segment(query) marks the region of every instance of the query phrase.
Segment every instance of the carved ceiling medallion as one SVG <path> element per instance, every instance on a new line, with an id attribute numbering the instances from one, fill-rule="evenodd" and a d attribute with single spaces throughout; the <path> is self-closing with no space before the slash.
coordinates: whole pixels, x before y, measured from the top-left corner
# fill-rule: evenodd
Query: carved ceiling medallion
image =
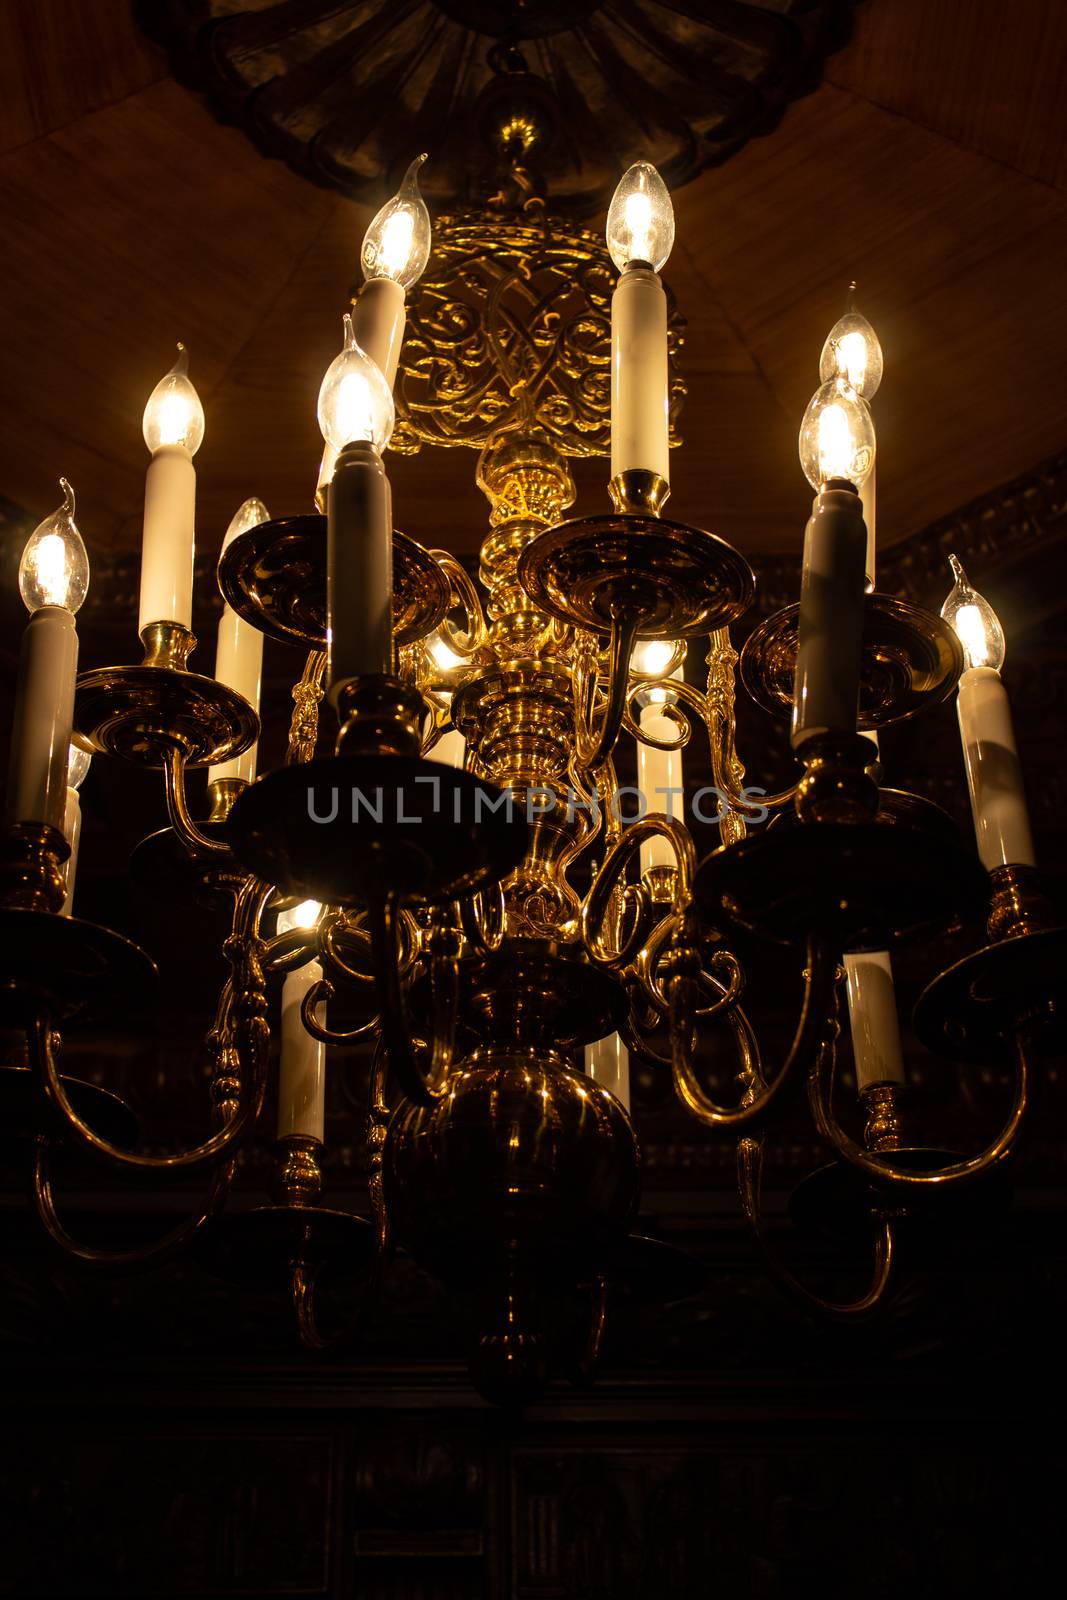
<path id="1" fill-rule="evenodd" d="M 826 57 L 846 41 L 855 0 L 636 0 L 510 0 L 175 0 L 168 7 L 153 8 L 148 26 L 168 49 L 179 77 L 207 94 L 219 115 L 239 123 L 258 145 L 316 181 L 377 205 L 418 149 L 430 152 L 423 187 L 433 207 L 479 202 L 491 177 L 490 157 L 480 171 L 477 134 L 484 97 L 501 75 L 525 73 L 549 88 L 558 126 L 539 162 L 554 202 L 586 214 L 604 205 L 621 171 L 638 157 L 653 162 L 674 188 L 774 127 L 789 102 L 817 86 Z"/>

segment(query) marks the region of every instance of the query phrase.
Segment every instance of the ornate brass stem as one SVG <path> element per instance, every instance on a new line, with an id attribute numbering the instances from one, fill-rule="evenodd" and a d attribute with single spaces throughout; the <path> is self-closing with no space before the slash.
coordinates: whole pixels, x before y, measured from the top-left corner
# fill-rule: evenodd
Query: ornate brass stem
<path id="1" fill-rule="evenodd" d="M 60 831 L 44 823 L 23 822 L 10 825 L 0 845 L 0 905 L 6 909 L 58 913 L 63 906 L 66 890 L 63 865 L 70 853 L 69 843 Z"/>
<path id="2" fill-rule="evenodd" d="M 323 682 L 327 658 L 326 652 L 312 650 L 308 655 L 302 675 L 291 691 L 294 707 L 291 719 L 286 764 L 308 763 L 314 756 L 318 731 L 319 707 L 323 697 Z"/>

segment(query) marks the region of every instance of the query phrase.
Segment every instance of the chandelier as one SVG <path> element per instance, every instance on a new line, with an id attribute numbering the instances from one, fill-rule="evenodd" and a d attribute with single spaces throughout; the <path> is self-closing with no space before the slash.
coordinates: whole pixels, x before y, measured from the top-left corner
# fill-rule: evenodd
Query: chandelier
<path id="1" fill-rule="evenodd" d="M 415 163 L 362 242 L 364 279 L 317 400 L 325 447 L 313 514 L 274 518 L 253 498 L 232 519 L 217 567 L 224 605 L 213 677 L 190 670 L 196 453 L 206 426 L 184 352 L 149 397 L 139 630 L 144 662 L 78 673 L 75 617 L 90 578 L 71 489 L 25 547 L 19 584 L 31 616 L 23 640 L 1 872 L 5 1025 L 25 1034 L 26 1056 L 2 1073 L 8 1112 L 36 1119 L 33 1199 L 44 1229 L 73 1257 L 106 1265 L 147 1265 L 183 1245 L 271 1262 L 287 1284 L 302 1341 L 326 1349 L 349 1333 L 321 1327 L 315 1279 L 323 1262 L 341 1263 L 372 1297 L 397 1247 L 475 1301 L 474 1380 L 493 1399 L 527 1399 L 546 1379 L 560 1304 L 580 1311 L 579 1370 L 596 1369 L 611 1286 L 633 1268 L 641 1164 L 628 1104 L 630 1056 L 668 1076 L 691 1117 L 736 1145 L 741 1204 L 775 1276 L 806 1304 L 833 1318 L 862 1318 L 887 1305 L 899 1273 L 897 1241 L 1002 1166 L 1025 1120 L 1032 1055 L 1050 1029 L 1065 938 L 1041 896 L 1004 685 L 1004 632 L 953 557 L 954 585 L 939 617 L 876 590 L 872 399 L 883 376 L 879 340 L 851 303 L 824 342 L 817 389 L 800 424 L 800 462 L 814 492 L 798 603 L 766 618 L 737 653 L 729 630 L 753 602 L 755 575 L 725 539 L 666 517 L 680 330 L 660 278 L 675 239 L 671 199 L 654 166 L 638 161 L 619 182 L 601 239 L 552 211 L 529 164 L 537 118 L 500 98 L 495 133 L 503 164 L 498 193 L 431 226 Z M 160 770 L 170 826 L 140 846 L 141 867 L 164 875 L 172 893 L 220 897 L 230 908 L 226 977 L 211 1030 L 211 1127 L 198 1147 L 154 1157 L 124 1143 L 113 1098 L 63 1074 L 60 1027 L 114 1010 L 153 980 L 151 958 L 124 937 L 72 915 L 81 780 L 93 755 Z M 1015 1090 L 1005 1125 L 972 1157 L 921 1144 L 909 1130 L 890 949 L 985 915 L 989 942 L 929 981 L 912 1019 L 924 1044 L 963 1063 L 1013 1062 Z M 812 1124 L 833 1158 L 802 1185 L 807 1211 L 869 1228 L 870 1284 L 854 1301 L 830 1302 L 793 1277 L 766 1239 L 760 1208 L 762 1138 L 789 1098 L 806 1089 Z M 114 1252 L 71 1237 L 52 1186 L 52 1149 L 64 1139 L 133 1174 L 208 1173 L 203 1209 L 154 1245 Z M 490 519 L 476 582 L 455 557 L 395 532 L 383 449 L 474 446 Z M 939 704 L 955 691 L 978 850 L 975 860 L 942 811 L 920 797 L 880 786 L 878 731 Z M 325 1047 L 371 1043 L 369 1220 L 322 1204 Z M 803 1000 L 785 1059 L 767 1061 L 749 1013 L 737 936 L 790 946 L 803 977 Z M 736 678 L 757 703 L 789 721 L 799 780 L 776 795 L 749 784 L 734 739 Z M 255 776 L 263 637 L 304 651 L 283 767 Z M 226 1213 L 242 1149 L 259 1137 L 275 1058 L 278 1110 L 270 1205 Z M 572 458 L 610 454 L 610 510 L 573 519 Z M 693 814 L 717 824 L 721 843 L 700 862 L 686 816 L 682 763 L 706 740 L 712 782 L 691 796 Z M 863 1136 L 839 1117 L 839 1038 L 850 1029 Z M 731 1050 L 739 1088 L 732 1104 L 712 1097 L 705 1054 Z M 210 816 L 193 818 L 186 774 L 208 768 Z M 636 752 L 636 785 L 617 781 L 627 747 Z M 339 997 L 358 1025 L 336 1027 Z M 267 1020 L 280 981 L 280 1025 Z"/>

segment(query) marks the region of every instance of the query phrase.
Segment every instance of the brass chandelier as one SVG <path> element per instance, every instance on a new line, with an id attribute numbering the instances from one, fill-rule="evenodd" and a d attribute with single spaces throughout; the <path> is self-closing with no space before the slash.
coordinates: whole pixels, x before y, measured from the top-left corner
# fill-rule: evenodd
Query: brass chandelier
<path id="1" fill-rule="evenodd" d="M 190 671 L 195 455 L 205 423 L 183 356 L 150 397 L 140 625 L 145 661 L 76 675 L 75 613 L 89 578 L 70 493 L 27 545 L 20 581 L 28 605 L 2 867 L 3 1023 L 25 1034 L 27 1055 L 2 1074 L 8 1104 L 35 1108 L 34 1206 L 50 1237 L 79 1259 L 126 1266 L 152 1262 L 192 1240 L 219 1259 L 256 1255 L 285 1275 L 302 1340 L 320 1350 L 347 1337 L 319 1327 L 314 1282 L 323 1261 L 344 1263 L 372 1296 L 396 1247 L 478 1301 L 474 1380 L 494 1399 L 528 1398 L 547 1375 L 550 1308 L 561 1299 L 587 1308 L 581 1371 L 596 1368 L 610 1283 L 625 1274 L 641 1166 L 627 1099 L 630 1053 L 668 1076 L 692 1117 L 736 1142 L 742 1206 L 779 1279 L 827 1316 L 859 1318 L 888 1303 L 901 1230 L 922 1229 L 948 1196 L 982 1181 L 1010 1154 L 1026 1113 L 1032 1054 L 1052 1028 L 1064 938 L 1040 894 L 1003 685 L 1000 624 L 960 570 L 940 618 L 874 587 L 873 425 L 868 403 L 882 376 L 878 339 L 852 305 L 828 337 L 799 443 L 814 494 L 799 602 L 760 624 L 738 657 L 728 630 L 753 601 L 755 575 L 725 540 L 665 517 L 679 332 L 659 278 L 674 236 L 670 199 L 655 170 L 640 161 L 622 178 L 607 220 L 607 242 L 552 212 L 528 163 L 537 123 L 504 107 L 498 119 L 503 181 L 487 206 L 438 218 L 432 236 L 414 165 L 363 241 L 364 281 L 318 399 L 326 446 L 313 514 L 276 519 L 249 500 L 230 525 L 217 570 L 225 605 L 214 677 Z M 141 868 L 229 902 L 228 974 L 208 1038 L 213 1062 L 211 1130 L 196 1149 L 149 1157 L 106 1128 L 107 1100 L 64 1076 L 58 1028 L 112 1010 L 153 975 L 151 959 L 126 939 L 71 915 L 78 780 L 91 753 L 161 770 L 170 826 L 139 847 Z M 961 1062 L 1014 1061 L 1015 1093 L 1005 1126 L 972 1158 L 919 1145 L 907 1132 L 890 948 L 985 912 L 990 942 L 934 978 L 918 1001 L 913 1025 L 924 1044 Z M 790 1277 L 765 1240 L 760 1211 L 762 1132 L 805 1082 L 813 1123 L 834 1159 L 805 1183 L 807 1205 L 856 1214 L 870 1226 L 870 1285 L 854 1302 L 829 1303 Z M 122 1171 L 210 1174 L 203 1210 L 155 1245 L 117 1253 L 71 1238 L 51 1184 L 52 1146 L 68 1138 Z M 490 513 L 477 584 L 455 558 L 395 532 L 381 450 L 474 446 Z M 878 785 L 877 731 L 942 702 L 956 687 L 980 861 L 929 801 Z M 325 1049 L 371 1040 L 369 1221 L 321 1204 Z M 803 1002 L 785 1060 L 766 1062 L 746 1008 L 737 932 L 792 946 L 803 973 Z M 737 675 L 756 702 L 790 720 L 800 780 L 777 795 L 749 786 L 734 742 Z M 263 637 L 304 650 L 284 767 L 254 776 Z M 226 1214 L 239 1153 L 261 1130 L 272 1057 L 268 994 L 283 978 L 276 1157 L 270 1205 Z M 706 737 L 720 846 L 699 863 L 683 808 L 682 757 Z M 564 521 L 575 494 L 569 459 L 611 453 L 610 512 Z M 865 1133 L 850 1137 L 833 1100 L 846 998 Z M 699 1050 L 713 1020 L 735 1052 L 739 1094 L 729 1106 L 713 1100 Z M 209 767 L 210 817 L 193 820 L 185 775 Z M 637 746 L 637 787 L 619 788 L 615 762 L 629 739 Z M 355 1029 L 330 1027 L 331 1004 L 341 992 L 362 1009 Z M 694 640 L 707 640 L 705 687 L 682 676 Z M 329 705 L 333 754 L 316 755 L 323 699 Z"/>

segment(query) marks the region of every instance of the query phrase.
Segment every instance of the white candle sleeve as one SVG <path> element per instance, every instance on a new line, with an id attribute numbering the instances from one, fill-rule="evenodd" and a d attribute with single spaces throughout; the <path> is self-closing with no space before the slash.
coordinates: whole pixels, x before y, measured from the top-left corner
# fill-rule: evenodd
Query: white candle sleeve
<path id="1" fill-rule="evenodd" d="M 343 684 L 361 675 L 389 673 L 392 669 L 392 524 L 390 487 L 379 455 L 371 444 L 348 444 L 338 458 L 328 492 L 328 626 L 329 678 L 331 701 Z"/>
<path id="2" fill-rule="evenodd" d="M 641 810 L 656 813 L 664 812 L 674 820 L 684 821 L 684 786 L 682 749 L 660 750 L 638 741 L 637 750 L 637 780 L 643 803 Z M 680 726 L 666 715 L 663 706 L 651 703 L 642 709 L 640 719 L 641 731 L 665 740 L 677 739 Z M 642 874 L 654 866 L 677 866 L 676 856 L 668 840 L 662 836 L 655 836 L 640 846 L 640 862 Z"/>
<path id="3" fill-rule="evenodd" d="M 155 622 L 170 621 L 191 629 L 193 576 L 196 475 L 191 454 L 181 445 L 162 445 L 154 452 L 146 474 L 139 617 L 139 632 Z"/>
<path id="4" fill-rule="evenodd" d="M 872 467 L 860 490 L 863 517 L 867 532 L 866 579 L 868 588 L 874 591 L 876 576 L 876 467 Z"/>
<path id="5" fill-rule="evenodd" d="M 617 1032 L 612 1034 L 585 1047 L 585 1065 L 587 1075 L 614 1095 L 629 1113 L 630 1109 L 629 1052 Z"/>
<path id="6" fill-rule="evenodd" d="M 390 388 L 394 386 L 406 323 L 405 292 L 402 286 L 389 277 L 368 279 L 356 300 L 352 315 L 356 341 L 362 350 L 374 360 Z"/>
<path id="7" fill-rule="evenodd" d="M 240 693 L 258 714 L 260 703 L 263 649 L 263 634 L 235 613 L 228 605 L 224 605 L 218 629 L 215 668 L 215 679 Z M 254 744 L 248 751 L 223 763 L 211 766 L 208 773 L 209 783 L 218 779 L 241 779 L 248 783 L 255 779 L 257 748 Z"/>
<path id="8" fill-rule="evenodd" d="M 791 739 L 795 748 L 814 735 L 827 732 L 855 733 L 862 654 L 866 553 L 867 541 L 859 496 L 852 489 L 824 489 L 816 498 L 805 535 Z"/>
<path id="9" fill-rule="evenodd" d="M 1005 864 L 1035 865 L 1035 856 L 1007 692 L 997 671 L 989 667 L 973 667 L 961 674 L 958 692 L 958 715 L 979 858 L 988 871 Z"/>
<path id="10" fill-rule="evenodd" d="M 611 417 L 611 477 L 633 468 L 653 471 L 669 482 L 667 318 L 666 293 L 656 273 L 649 267 L 631 266 L 620 275 L 612 300 Z"/>
<path id="11" fill-rule="evenodd" d="M 905 1078 L 895 991 L 890 958 L 886 951 L 844 955 L 851 1033 L 858 1090 L 877 1083 L 905 1083 Z"/>
<path id="12" fill-rule="evenodd" d="M 467 746 L 463 735 L 457 730 L 451 729 L 442 736 L 428 753 L 428 758 L 457 770 L 463 770 L 465 763 Z"/>
<path id="13" fill-rule="evenodd" d="M 60 915 L 72 916 L 72 907 L 79 853 L 82 819 L 79 794 L 77 790 L 68 787 L 63 831 L 70 847 L 70 854 L 63 867 L 66 892 Z"/>
<path id="14" fill-rule="evenodd" d="M 286 976 L 282 991 L 281 1014 L 281 1054 L 277 1133 L 279 1138 L 297 1135 L 322 1141 L 324 1136 L 325 1067 L 325 1045 L 311 1037 L 302 1024 L 301 1009 L 306 994 L 322 977 L 322 967 L 316 959 Z"/>
<path id="15" fill-rule="evenodd" d="M 44 606 L 33 612 L 22 635 L 12 737 L 7 797 L 7 822 L 39 822 L 63 831 L 66 809 L 68 751 L 70 746 L 78 652 L 78 641 L 74 616 L 65 606 Z"/>

